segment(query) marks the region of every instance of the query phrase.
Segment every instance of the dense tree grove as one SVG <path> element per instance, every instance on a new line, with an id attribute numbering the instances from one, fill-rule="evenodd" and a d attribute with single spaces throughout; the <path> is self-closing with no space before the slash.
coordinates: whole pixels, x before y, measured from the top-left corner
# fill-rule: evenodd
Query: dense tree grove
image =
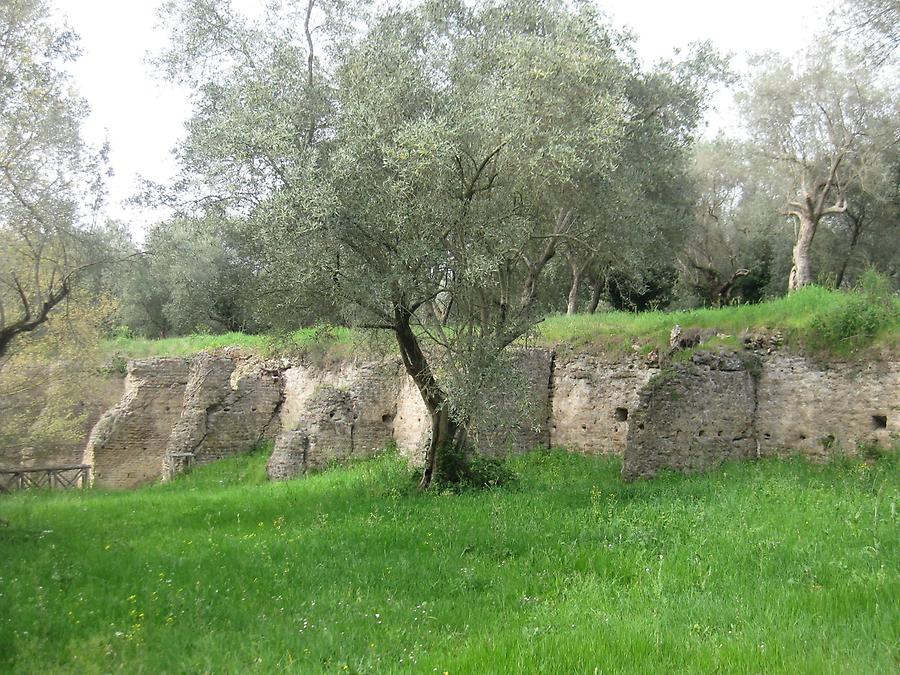
<path id="1" fill-rule="evenodd" d="M 337 176 L 338 162 L 377 161 L 380 172 L 388 169 L 387 155 L 371 154 L 379 141 L 407 147 L 412 121 L 433 145 L 444 132 L 447 146 L 431 148 L 432 176 L 418 168 L 416 196 L 426 202 L 416 224 L 449 216 L 435 211 L 453 179 L 462 182 L 469 215 L 504 195 L 518 195 L 509 212 L 535 219 L 490 224 L 492 232 L 515 224 L 517 238 L 505 239 L 514 258 L 494 271 L 508 312 L 511 294 L 528 295 L 530 313 L 593 311 L 599 306 L 633 309 L 759 300 L 808 283 L 850 285 L 867 266 L 876 265 L 898 283 L 897 247 L 880 245 L 897 234 L 897 96 L 891 73 L 893 3 L 848 2 L 839 7 L 840 26 L 791 60 L 763 54 L 739 88 L 747 139 L 696 143 L 710 89 L 733 80 L 725 61 L 702 44 L 682 59 L 640 69 L 628 35 L 617 33 L 589 3 L 515 2 L 478 4 L 429 2 L 374 18 L 363 8 L 332 1 L 274 3 L 262 21 L 249 21 L 224 2 L 169 2 L 172 47 L 158 59 L 161 69 L 196 92 L 197 111 L 182 149 L 183 180 L 155 194 L 181 215 L 156 227 L 148 240 L 156 254 L 136 267 L 124 289 L 123 322 L 145 335 L 238 329 L 260 331 L 360 316 L 356 302 L 326 289 L 335 273 L 323 261 L 353 260 L 331 248 L 317 252 L 305 227 L 331 218 L 339 202 L 374 228 L 376 206 L 398 218 L 401 212 L 385 193 L 350 206 L 350 188 L 362 175 Z M 392 157 L 396 172 L 378 179 L 416 183 L 396 169 L 410 169 L 423 155 Z M 562 22 L 583 23 L 591 14 L 595 37 L 562 32 Z M 322 283 L 310 284 L 306 264 L 316 257 Z M 443 316 L 444 291 L 425 311 Z M 351 110 L 366 120 L 352 127 Z M 601 127 L 598 107 L 601 100 L 607 108 Z M 882 67 L 872 67 L 873 49 Z"/>
<path id="2" fill-rule="evenodd" d="M 15 0 L 2 6 L 0 192 L 0 235 L 4 243 L 0 287 L 0 356 L 15 336 L 41 327 L 61 302 L 83 296 L 88 309 L 117 301 L 117 323 L 136 334 L 155 337 L 197 332 L 274 331 L 327 321 L 390 333 L 431 414 L 433 434 L 422 485 L 429 484 L 439 449 L 467 444 L 481 417 L 500 414 L 483 403 L 515 385 L 506 375 L 511 346 L 548 313 L 685 307 L 759 301 L 811 283 L 847 286 L 872 265 L 900 287 L 898 109 L 895 51 L 900 14 L 894 0 L 847 0 L 838 7 L 832 28 L 790 59 L 763 53 L 742 80 L 707 43 L 648 68 L 639 63 L 631 36 L 614 28 L 592 2 L 555 0 L 425 0 L 395 8 L 343 0 L 274 0 L 256 21 L 243 15 L 226 0 L 169 0 L 161 13 L 171 41 L 155 62 L 160 73 L 192 90 L 194 110 L 178 152 L 182 172 L 176 184 L 151 187 L 143 198 L 169 207 L 174 216 L 147 231 L 140 256 L 108 273 L 106 264 L 138 252 L 120 226 L 96 226 L 90 218 L 102 196 L 102 154 L 79 140 L 84 104 L 69 91 L 61 64 L 75 55 L 74 35 L 54 28 L 40 0 Z M 712 91 L 737 83 L 743 136 L 700 140 L 704 116 Z"/>

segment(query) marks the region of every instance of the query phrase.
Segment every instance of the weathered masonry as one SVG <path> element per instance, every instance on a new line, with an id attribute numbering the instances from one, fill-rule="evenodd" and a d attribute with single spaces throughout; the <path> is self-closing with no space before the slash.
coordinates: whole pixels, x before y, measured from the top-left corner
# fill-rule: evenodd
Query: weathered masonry
<path id="1" fill-rule="evenodd" d="M 661 370 L 636 357 L 616 357 L 542 350 L 523 350 L 517 359 L 526 385 L 530 415 L 526 422 L 511 428 L 495 421 L 472 431 L 481 451 L 497 454 L 558 445 L 580 453 L 622 455 L 624 478 L 649 477 L 663 469 L 697 472 L 727 459 L 744 459 L 797 452 L 819 459 L 839 450 L 853 452 L 861 441 L 887 445 L 900 431 L 900 362 L 820 364 L 802 356 L 777 352 L 761 357 L 749 352 L 717 354 L 699 351 L 686 361 Z M 391 443 L 413 462 L 419 461 L 429 427 L 427 414 L 415 388 L 396 359 L 350 359 L 327 366 L 304 361 L 268 361 L 230 351 L 187 358 L 159 358 L 130 361 L 123 399 L 103 416 L 92 432 L 84 454 L 84 463 L 93 465 L 95 486 L 127 488 L 174 475 L 186 467 L 246 452 L 265 440 L 275 441 L 268 471 L 273 479 L 287 478 L 353 457 L 369 456 Z"/>

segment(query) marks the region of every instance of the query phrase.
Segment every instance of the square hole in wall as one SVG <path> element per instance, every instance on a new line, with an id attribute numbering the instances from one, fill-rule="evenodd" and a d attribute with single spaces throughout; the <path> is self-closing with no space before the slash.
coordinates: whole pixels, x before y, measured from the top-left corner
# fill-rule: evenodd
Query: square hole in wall
<path id="1" fill-rule="evenodd" d="M 627 421 L 628 417 L 628 409 L 624 407 L 617 407 L 614 412 L 614 416 L 617 421 Z"/>
<path id="2" fill-rule="evenodd" d="M 887 426 L 887 415 L 877 415 L 872 415 L 872 425 L 874 429 L 885 429 Z"/>

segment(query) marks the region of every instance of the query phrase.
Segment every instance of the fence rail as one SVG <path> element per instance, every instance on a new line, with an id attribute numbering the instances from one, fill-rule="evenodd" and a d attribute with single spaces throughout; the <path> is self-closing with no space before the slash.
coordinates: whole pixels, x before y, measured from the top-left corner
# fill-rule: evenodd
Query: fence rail
<path id="1" fill-rule="evenodd" d="M 74 465 L 69 466 L 4 470 L 0 470 L 0 492 L 9 492 L 13 490 L 30 489 L 83 489 L 89 486 L 91 465 Z"/>

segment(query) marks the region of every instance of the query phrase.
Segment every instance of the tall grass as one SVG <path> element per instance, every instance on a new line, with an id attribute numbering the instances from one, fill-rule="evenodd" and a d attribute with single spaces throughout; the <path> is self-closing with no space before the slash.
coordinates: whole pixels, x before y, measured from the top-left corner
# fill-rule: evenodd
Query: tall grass
<path id="1" fill-rule="evenodd" d="M 391 455 L 293 482 L 269 484 L 262 479 L 263 454 L 201 468 L 175 483 L 126 493 L 21 494 L 0 499 L 0 516 L 9 523 L 0 529 L 0 673 L 188 672 L 525 673 L 664 672 L 895 673 L 900 635 L 900 530 L 895 507 L 900 499 L 900 472 L 895 455 L 869 463 L 842 462 L 822 467 L 796 461 L 730 465 L 705 476 L 673 476 L 626 486 L 619 481 L 617 460 L 542 451 L 508 461 L 519 480 L 489 491 L 420 494 L 413 488 L 415 478 L 404 463 Z"/>
<path id="2" fill-rule="evenodd" d="M 754 304 L 676 312 L 655 311 L 638 313 L 612 312 L 584 315 L 547 317 L 538 327 L 541 341 L 547 344 L 567 344 L 577 348 L 591 345 L 608 350 L 630 351 L 634 344 L 662 347 L 667 345 L 671 329 L 676 323 L 685 328 L 712 329 L 731 337 L 733 345 L 743 333 L 758 331 L 780 331 L 788 344 L 801 348 L 842 355 L 873 344 L 896 347 L 900 336 L 900 298 L 881 295 L 876 298 L 861 291 L 845 292 L 810 286 L 784 297 Z M 846 341 L 846 335 L 839 329 L 828 332 L 823 327 L 833 325 L 828 318 L 866 312 L 874 304 L 882 308 L 877 325 L 860 340 Z"/>

